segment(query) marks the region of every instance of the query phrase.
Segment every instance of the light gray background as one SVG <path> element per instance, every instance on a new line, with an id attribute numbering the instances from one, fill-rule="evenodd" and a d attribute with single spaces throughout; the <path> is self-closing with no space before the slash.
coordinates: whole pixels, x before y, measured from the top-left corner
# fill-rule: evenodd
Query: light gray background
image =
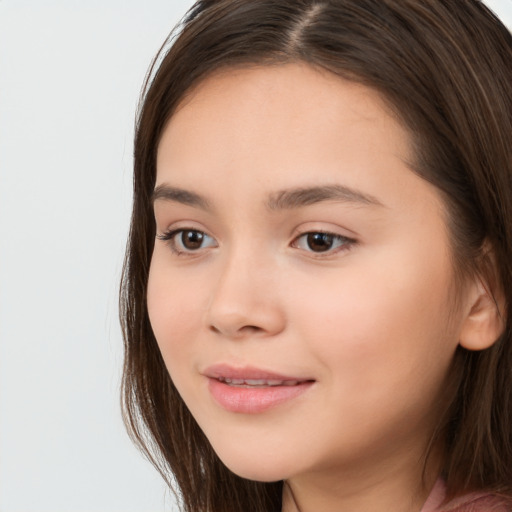
<path id="1" fill-rule="evenodd" d="M 117 293 L 130 208 L 133 119 L 140 89 L 149 62 L 176 21 L 190 6 L 193 0 L 0 0 L 0 512 L 161 512 L 173 510 L 173 500 L 157 474 L 130 443 L 121 424 L 118 395 L 122 352 L 117 316 Z M 512 0 L 495 0 L 487 2 L 512 27 Z"/>

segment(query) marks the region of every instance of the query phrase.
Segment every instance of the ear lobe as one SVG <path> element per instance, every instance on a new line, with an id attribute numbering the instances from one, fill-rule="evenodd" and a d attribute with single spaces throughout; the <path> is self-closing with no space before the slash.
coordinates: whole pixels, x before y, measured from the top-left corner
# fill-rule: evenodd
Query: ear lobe
<path id="1" fill-rule="evenodd" d="M 469 312 L 464 320 L 461 330 L 459 340 L 459 344 L 466 349 L 476 351 L 483 350 L 491 347 L 504 331 L 504 301 L 502 295 L 498 296 L 485 285 L 481 276 L 476 276 L 473 288 L 472 299 L 469 305 Z"/>

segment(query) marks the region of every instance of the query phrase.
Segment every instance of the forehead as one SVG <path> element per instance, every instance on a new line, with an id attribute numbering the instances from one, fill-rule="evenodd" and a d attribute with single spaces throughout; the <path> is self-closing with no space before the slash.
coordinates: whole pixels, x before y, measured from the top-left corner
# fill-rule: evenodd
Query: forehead
<path id="1" fill-rule="evenodd" d="M 235 100 L 243 98 L 247 104 L 256 103 L 268 112 L 277 103 L 284 106 L 282 92 L 286 91 L 285 98 L 298 114 L 305 110 L 310 114 L 323 109 L 327 104 L 332 113 L 344 103 L 344 97 L 347 93 L 358 98 L 357 104 L 352 104 L 354 114 L 370 117 L 375 114 L 376 107 L 395 121 L 400 122 L 387 102 L 379 92 L 356 81 L 349 81 L 323 68 L 300 62 L 282 64 L 237 66 L 222 68 L 210 73 L 187 91 L 178 103 L 171 120 L 179 118 L 181 110 L 200 109 L 206 112 L 215 105 L 225 109 L 226 115 L 231 112 L 241 113 L 240 104 Z"/>
<path id="2" fill-rule="evenodd" d="M 182 100 L 163 132 L 158 149 L 157 167 L 160 175 L 164 168 L 163 162 L 173 162 L 181 169 L 180 158 L 185 157 L 198 163 L 204 158 L 223 157 L 226 165 L 237 159 L 242 169 L 256 165 L 271 156 L 275 159 L 306 161 L 316 151 L 328 156 L 328 148 L 360 148 L 364 144 L 369 155 L 381 151 L 392 153 L 404 161 L 412 160 L 408 133 L 392 114 L 386 103 L 377 92 L 358 83 L 347 81 L 327 71 L 304 64 L 296 63 L 276 66 L 258 66 L 223 70 L 210 75 L 193 88 Z M 286 167 L 276 162 L 276 169 Z"/>

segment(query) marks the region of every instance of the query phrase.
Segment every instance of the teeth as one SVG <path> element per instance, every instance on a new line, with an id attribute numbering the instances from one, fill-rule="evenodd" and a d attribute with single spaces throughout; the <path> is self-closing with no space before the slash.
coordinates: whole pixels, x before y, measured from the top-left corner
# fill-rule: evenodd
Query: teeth
<path id="1" fill-rule="evenodd" d="M 251 386 L 264 386 L 275 385 L 279 385 L 280 381 L 268 381 L 261 379 L 247 379 L 242 382 L 245 384 Z M 272 385 L 271 382 L 275 382 Z"/>
<path id="2" fill-rule="evenodd" d="M 251 387 L 262 387 L 285 386 L 292 386 L 296 385 L 301 381 L 293 380 L 286 381 L 269 379 L 270 380 L 262 379 L 234 379 L 230 378 L 220 377 L 218 380 L 232 386 Z"/>

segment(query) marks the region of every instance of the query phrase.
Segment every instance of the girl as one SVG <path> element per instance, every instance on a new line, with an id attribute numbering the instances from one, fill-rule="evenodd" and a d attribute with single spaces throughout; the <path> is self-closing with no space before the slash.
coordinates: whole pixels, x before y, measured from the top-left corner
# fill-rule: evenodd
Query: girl
<path id="1" fill-rule="evenodd" d="M 212 0 L 195 4 L 169 48 L 161 52 L 146 83 L 136 131 L 133 215 L 121 296 L 126 355 L 123 388 L 126 422 L 131 433 L 167 481 L 177 486 L 184 511 L 191 512 L 512 511 L 511 379 L 512 375 L 511 303 L 512 299 L 512 36 L 489 10 L 476 0 Z"/>

